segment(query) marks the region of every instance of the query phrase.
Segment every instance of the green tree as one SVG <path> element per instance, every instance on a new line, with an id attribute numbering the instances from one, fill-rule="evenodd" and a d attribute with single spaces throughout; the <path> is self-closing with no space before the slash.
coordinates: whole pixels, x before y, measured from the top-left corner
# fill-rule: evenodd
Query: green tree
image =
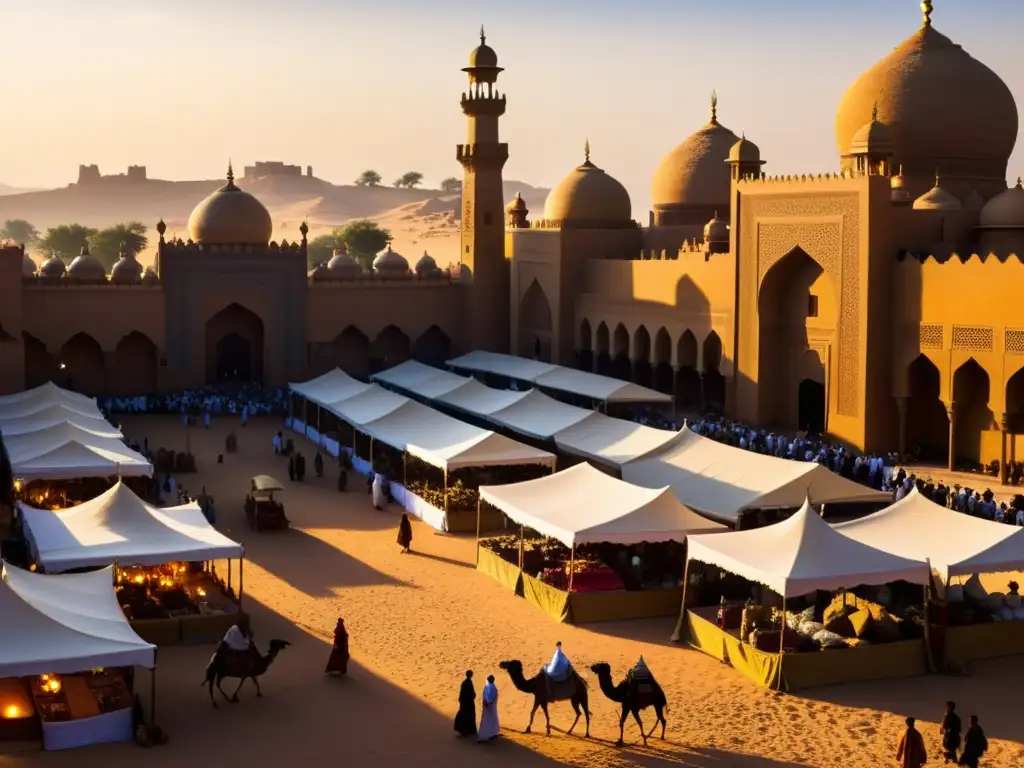
<path id="1" fill-rule="evenodd" d="M 98 230 L 75 223 L 49 228 L 37 244 L 37 248 L 46 256 L 56 255 L 66 262 L 72 260 L 88 242 L 89 238 L 96 234 Z"/>
<path id="2" fill-rule="evenodd" d="M 20 244 L 31 245 L 38 240 L 40 233 L 29 221 L 19 219 L 5 221 L 3 226 L 0 230 L 0 239 L 8 239 L 16 241 Z"/>
<path id="3" fill-rule="evenodd" d="M 366 268 L 370 268 L 375 255 L 387 246 L 391 237 L 390 232 L 368 219 L 360 219 L 349 222 L 345 227 L 335 231 L 340 240 L 347 248 L 350 254 Z"/>
<path id="4" fill-rule="evenodd" d="M 341 238 L 342 228 L 336 228 L 330 233 L 319 236 L 307 243 L 307 262 L 310 269 L 314 268 L 321 263 L 329 261 L 331 258 L 334 250 L 344 248 L 344 242 Z"/>
<path id="5" fill-rule="evenodd" d="M 411 189 L 422 183 L 423 177 L 422 173 L 414 171 L 410 171 L 402 175 L 394 182 L 394 186 L 398 188 L 402 187 Z"/>
<path id="6" fill-rule="evenodd" d="M 442 180 L 439 187 L 441 191 L 448 193 L 460 192 L 462 188 L 462 181 L 455 177 L 449 177 Z"/>
<path id="7" fill-rule="evenodd" d="M 362 172 L 355 182 L 356 186 L 367 187 L 375 187 L 380 185 L 382 178 L 380 174 L 373 170 L 367 170 Z"/>
<path id="8" fill-rule="evenodd" d="M 147 227 L 139 221 L 128 221 L 111 226 L 93 234 L 89 239 L 90 253 L 100 261 L 109 271 L 120 256 L 121 244 L 125 243 L 125 251 L 137 256 L 148 245 Z"/>

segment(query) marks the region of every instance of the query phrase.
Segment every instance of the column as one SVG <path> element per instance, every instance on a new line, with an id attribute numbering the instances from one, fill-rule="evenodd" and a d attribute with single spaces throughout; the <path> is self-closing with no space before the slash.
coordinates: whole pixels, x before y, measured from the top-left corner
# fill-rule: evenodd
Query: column
<path id="1" fill-rule="evenodd" d="M 955 426 L 956 420 L 955 401 L 946 405 L 946 410 L 949 423 L 949 439 L 948 462 L 948 470 L 953 471 L 955 467 L 955 453 L 956 447 L 955 443 L 956 431 Z"/>
<path id="2" fill-rule="evenodd" d="M 898 446 L 901 462 L 907 454 L 908 402 L 909 404 L 909 397 L 896 397 L 899 420 Z"/>
<path id="3" fill-rule="evenodd" d="M 1007 444 L 1008 420 L 1007 414 L 1002 414 L 1000 421 L 1001 443 L 1000 474 L 1000 482 L 1005 485 L 1008 481 Z"/>

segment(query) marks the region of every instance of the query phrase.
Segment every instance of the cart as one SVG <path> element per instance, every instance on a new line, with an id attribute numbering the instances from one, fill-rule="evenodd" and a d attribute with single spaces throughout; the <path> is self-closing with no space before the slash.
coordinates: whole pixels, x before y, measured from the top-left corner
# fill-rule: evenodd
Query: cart
<path id="1" fill-rule="evenodd" d="M 245 500 L 245 508 L 246 518 L 250 529 L 260 532 L 266 530 L 283 530 L 288 528 L 290 524 L 285 514 L 283 504 L 274 499 L 274 493 L 283 490 L 282 483 L 267 475 L 257 475 L 251 479 L 251 486 L 250 491 Z"/>

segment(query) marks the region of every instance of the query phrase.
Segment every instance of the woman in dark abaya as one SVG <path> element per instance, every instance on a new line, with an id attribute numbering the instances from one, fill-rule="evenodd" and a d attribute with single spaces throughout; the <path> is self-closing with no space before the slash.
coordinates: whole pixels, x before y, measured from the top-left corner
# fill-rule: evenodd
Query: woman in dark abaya
<path id="1" fill-rule="evenodd" d="M 473 671 L 466 671 L 466 676 L 460 687 L 459 700 L 459 709 L 454 722 L 454 729 L 461 737 L 473 736 L 477 734 L 475 703 L 476 694 L 472 681 Z"/>

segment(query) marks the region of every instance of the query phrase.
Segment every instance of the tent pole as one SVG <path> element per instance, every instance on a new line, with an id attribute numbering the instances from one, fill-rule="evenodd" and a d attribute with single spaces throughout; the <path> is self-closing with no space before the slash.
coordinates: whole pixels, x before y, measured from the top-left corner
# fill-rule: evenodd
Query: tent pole
<path id="1" fill-rule="evenodd" d="M 444 504 L 445 524 L 447 528 L 447 525 L 449 504 L 448 499 L 448 470 L 445 466 L 444 473 Z"/>
<path id="2" fill-rule="evenodd" d="M 241 607 L 244 588 L 244 572 L 243 568 L 244 564 L 244 558 L 239 558 L 239 587 L 237 600 L 240 612 L 241 611 Z"/>
<path id="3" fill-rule="evenodd" d="M 784 593 L 782 608 L 782 617 L 780 633 L 779 656 L 779 660 L 777 674 L 778 676 L 777 691 L 781 692 L 783 684 L 782 668 L 783 662 L 784 646 L 786 623 L 786 617 L 787 599 Z M 742 637 L 741 641 L 746 642 Z"/>
<path id="4" fill-rule="evenodd" d="M 685 622 L 686 604 L 686 600 L 690 560 L 687 552 L 684 569 L 681 606 L 679 618 L 674 631 L 670 638 L 670 642 L 680 642 L 682 638 L 683 630 Z"/>
<path id="5" fill-rule="evenodd" d="M 476 540 L 475 557 L 475 562 L 478 567 L 479 564 L 479 552 L 481 528 L 481 508 L 482 500 L 478 494 L 477 511 Z"/>
<path id="6" fill-rule="evenodd" d="M 232 584 L 232 577 L 231 558 L 228 558 L 227 561 L 228 571 L 227 586 L 230 591 Z"/>
<path id="7" fill-rule="evenodd" d="M 575 542 L 571 549 L 568 580 L 568 592 L 572 593 L 573 579 L 574 566 L 575 556 Z"/>
<path id="8" fill-rule="evenodd" d="M 115 587 L 118 583 L 118 578 L 119 570 L 118 561 L 115 559 L 113 562 L 113 583 Z"/>
<path id="9" fill-rule="evenodd" d="M 158 649 L 154 649 L 154 665 L 151 671 L 151 696 L 150 719 L 150 727 L 153 728 L 156 723 L 156 662 Z"/>
<path id="10" fill-rule="evenodd" d="M 926 561 L 928 568 L 928 580 L 924 586 L 923 624 L 924 630 L 924 639 L 928 671 L 932 673 L 936 672 L 935 666 L 932 654 L 930 627 L 929 602 L 931 581 L 931 570 L 930 557 Z"/>
<path id="11" fill-rule="evenodd" d="M 522 571 L 524 566 L 524 528 L 521 524 L 520 529 L 520 534 L 519 555 L 518 562 L 519 570 Z"/>

